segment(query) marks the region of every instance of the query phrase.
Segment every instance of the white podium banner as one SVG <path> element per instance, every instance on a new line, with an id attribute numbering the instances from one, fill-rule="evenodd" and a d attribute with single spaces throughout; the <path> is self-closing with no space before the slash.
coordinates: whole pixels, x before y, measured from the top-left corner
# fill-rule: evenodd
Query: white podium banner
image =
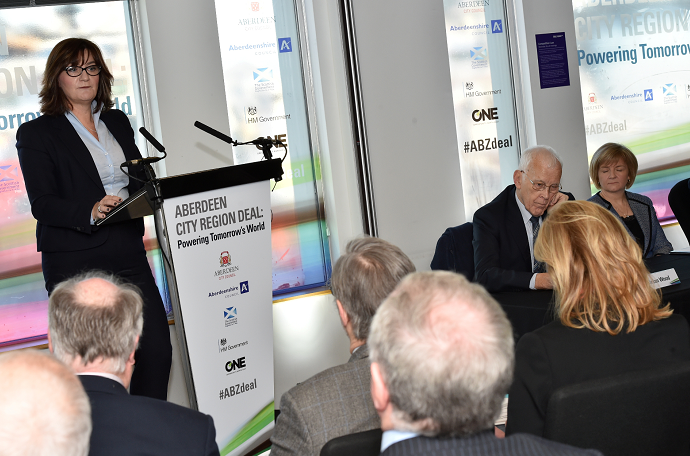
<path id="1" fill-rule="evenodd" d="M 241 454 L 265 439 L 274 422 L 274 384 L 272 302 L 270 182 L 265 181 L 166 199 L 164 205 L 165 219 L 176 276 L 180 305 L 193 381 L 199 410 L 213 416 L 221 455 Z"/>

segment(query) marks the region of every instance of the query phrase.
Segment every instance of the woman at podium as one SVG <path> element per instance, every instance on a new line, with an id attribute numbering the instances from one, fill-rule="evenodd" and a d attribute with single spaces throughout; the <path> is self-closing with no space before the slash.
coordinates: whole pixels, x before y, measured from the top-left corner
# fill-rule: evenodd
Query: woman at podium
<path id="1" fill-rule="evenodd" d="M 172 353 L 165 309 L 147 260 L 143 242 L 144 226 L 142 219 L 95 227 L 95 221 L 102 218 L 131 194 L 142 187 L 142 183 L 129 177 L 120 170 L 120 163 L 142 157 L 134 142 L 134 132 L 124 112 L 112 108 L 111 89 L 113 78 L 97 45 L 85 39 L 69 38 L 57 44 L 48 57 L 39 96 L 42 116 L 21 125 L 17 133 L 17 149 L 32 212 L 37 221 L 37 249 L 42 253 L 42 268 L 48 292 L 65 279 L 83 271 L 97 269 L 114 273 L 140 287 L 144 300 L 144 330 L 135 358 L 136 365 L 129 390 L 133 393 L 166 400 Z M 142 179 L 144 173 L 130 168 L 127 172 Z"/>

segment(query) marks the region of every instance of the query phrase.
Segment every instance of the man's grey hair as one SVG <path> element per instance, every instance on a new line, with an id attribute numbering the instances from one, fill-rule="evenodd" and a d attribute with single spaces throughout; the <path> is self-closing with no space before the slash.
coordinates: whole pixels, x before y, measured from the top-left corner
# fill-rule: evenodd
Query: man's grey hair
<path id="1" fill-rule="evenodd" d="M 380 307 L 373 321 L 369 343 L 371 360 L 379 365 L 393 405 L 392 424 L 396 430 L 417 432 L 427 436 L 463 436 L 490 429 L 500 413 L 502 401 L 511 384 L 514 364 L 514 344 L 512 328 L 500 305 L 479 285 L 470 283 L 461 275 L 445 271 L 417 272 L 405 278 Z"/>
<path id="2" fill-rule="evenodd" d="M 136 347 L 137 337 L 141 335 L 143 324 L 143 303 L 139 290 L 135 285 L 124 283 L 114 275 L 101 272 L 93 271 L 73 277 L 57 285 L 50 296 L 49 303 L 49 328 L 54 354 L 65 363 L 70 364 L 79 357 L 84 366 L 101 358 L 110 364 L 110 373 L 118 375 L 124 372 L 130 355 Z M 116 286 L 117 291 L 101 302 L 85 302 L 87 298 L 80 293 L 80 284 L 91 279 L 101 279 Z"/>
<path id="3" fill-rule="evenodd" d="M 80 381 L 67 367 L 50 355 L 41 353 L 37 350 L 29 349 L 0 354 L 0 456 L 30 455 L 35 456 L 86 456 L 89 451 L 89 441 L 92 428 L 90 403 Z"/>
<path id="4" fill-rule="evenodd" d="M 530 167 L 534 159 L 540 155 L 545 158 L 545 165 L 548 169 L 557 166 L 562 169 L 563 166 L 560 157 L 552 147 L 545 145 L 536 145 L 529 148 L 522 152 L 519 163 L 518 169 L 526 172 Z"/>
<path id="5" fill-rule="evenodd" d="M 334 267 L 331 279 L 331 290 L 335 298 L 340 301 L 345 311 L 351 320 L 354 336 L 360 340 L 367 340 L 371 321 L 377 309 L 402 278 L 416 270 L 411 260 L 396 246 L 382 239 L 371 237 L 364 237 L 352 240 L 347 244 L 345 253 L 338 259 Z"/>

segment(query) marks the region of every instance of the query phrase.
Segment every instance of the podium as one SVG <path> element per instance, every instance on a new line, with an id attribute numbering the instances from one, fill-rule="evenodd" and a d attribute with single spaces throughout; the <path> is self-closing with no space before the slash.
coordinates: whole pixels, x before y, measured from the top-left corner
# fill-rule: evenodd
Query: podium
<path id="1" fill-rule="evenodd" d="M 162 255 L 175 318 L 176 331 L 191 407 L 212 416 L 216 427 L 216 438 L 221 455 L 241 455 L 266 439 L 273 427 L 274 419 L 271 228 L 270 179 L 280 180 L 283 173 L 279 159 L 258 162 L 152 180 L 96 224 L 109 224 L 154 214 L 157 235 Z"/>

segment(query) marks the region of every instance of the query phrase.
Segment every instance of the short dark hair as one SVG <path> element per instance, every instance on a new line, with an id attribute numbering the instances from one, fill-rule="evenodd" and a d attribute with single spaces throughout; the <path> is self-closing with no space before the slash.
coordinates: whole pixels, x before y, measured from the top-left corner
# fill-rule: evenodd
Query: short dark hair
<path id="1" fill-rule="evenodd" d="M 340 301 L 343 308 L 352 321 L 352 328 L 355 337 L 360 340 L 366 340 L 369 334 L 369 328 L 374 314 L 383 301 L 396 286 L 406 275 L 416 271 L 415 266 L 406 254 L 396 246 L 382 239 L 371 237 L 364 237 L 352 240 L 347 244 L 345 253 L 339 258 L 334 267 L 331 279 L 331 288 L 333 296 Z"/>
<path id="2" fill-rule="evenodd" d="M 94 43 L 84 38 L 69 38 L 59 42 L 50 53 L 47 60 L 42 82 L 42 88 L 39 94 L 41 106 L 41 113 L 49 115 L 60 115 L 72 109 L 71 104 L 60 87 L 58 81 L 60 74 L 67 66 L 83 65 L 83 58 L 87 53 L 93 58 L 96 65 L 101 67 L 98 89 L 96 97 L 96 104 L 95 113 L 102 107 L 103 112 L 111 109 L 113 105 L 111 88 L 114 80 L 113 76 L 106 65 L 99 47 Z"/>

